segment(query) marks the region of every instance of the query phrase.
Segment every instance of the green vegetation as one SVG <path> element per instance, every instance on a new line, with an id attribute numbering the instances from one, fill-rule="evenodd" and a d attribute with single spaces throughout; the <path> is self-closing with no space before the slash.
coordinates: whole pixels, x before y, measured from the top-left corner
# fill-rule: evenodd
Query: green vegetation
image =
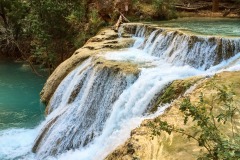
<path id="1" fill-rule="evenodd" d="M 181 3 L 181 0 L 112 0 L 71 0 L 67 1 L 49 0 L 40 1 L 36 0 L 0 0 L 0 55 L 27 60 L 35 64 L 40 64 L 44 67 L 53 69 L 60 63 L 69 57 L 76 49 L 81 47 L 89 38 L 96 34 L 101 27 L 115 24 L 120 14 L 123 13 L 126 17 L 132 21 L 140 21 L 163 20 L 175 18 L 177 15 L 174 8 L 177 3 Z M 239 0 L 235 0 L 234 2 L 240 1 Z"/>
<path id="2" fill-rule="evenodd" d="M 1 31 L 1 39 L 0 37 L 1 45 L 1 53 L 12 57 L 28 59 L 38 64 L 41 64 L 49 68 L 53 68 L 71 55 L 75 49 L 79 47 L 85 43 L 85 41 L 95 34 L 104 23 L 98 16 L 97 11 L 88 7 L 87 0 L 81 1 L 73 0 L 67 1 L 47 0 L 43 1 L 31 0 L 0 0 L 1 5 L 0 10 L 1 19 L 0 23 Z"/>
<path id="3" fill-rule="evenodd" d="M 0 39 L 1 43 L 0 48 L 0 54 L 16 59 L 19 58 L 30 61 L 35 64 L 40 64 L 45 67 L 54 69 L 56 66 L 71 55 L 73 51 L 80 47 L 102 27 L 108 25 L 113 25 L 117 20 L 120 13 L 118 12 L 123 12 L 128 17 L 136 17 L 132 19 L 138 20 L 145 14 L 144 10 L 139 9 L 135 4 L 143 6 L 146 4 L 137 0 L 132 1 L 128 1 L 129 11 L 125 13 L 124 8 L 125 0 L 119 1 L 121 2 L 94 0 L 96 1 L 86 0 L 72 0 L 68 1 L 48 0 L 41 1 L 35 0 L 0 0 Z M 160 2 L 159 0 L 154 0 L 148 4 L 153 7 L 157 4 L 157 9 L 161 8 L 164 9 L 168 1 L 164 0 Z M 165 10 L 154 11 L 165 14 Z M 166 19 L 162 15 L 161 18 Z M 138 10 L 140 14 L 136 13 Z M 153 15 L 149 15 L 150 18 Z"/>
<path id="4" fill-rule="evenodd" d="M 132 0 L 134 3 L 135 8 L 133 8 L 133 12 L 136 12 L 137 15 L 139 15 L 135 20 L 157 20 L 167 20 L 178 17 L 177 16 L 177 15 L 174 8 L 174 3 L 177 1 L 175 0 Z"/>
<path id="5" fill-rule="evenodd" d="M 176 12 L 174 10 L 173 4 L 174 4 L 176 0 L 153 0 L 154 7 L 155 7 L 158 12 L 157 11 L 157 15 L 163 19 L 170 19 L 178 17 L 176 16 Z"/>
<path id="6" fill-rule="evenodd" d="M 191 101 L 189 97 L 185 97 L 181 103 L 179 109 L 182 113 L 184 117 L 184 125 L 192 121 L 194 125 L 192 126 L 190 130 L 180 128 L 176 126 L 167 123 L 169 122 L 163 121 L 159 118 L 155 119 L 154 122 L 150 122 L 149 126 L 152 130 L 153 136 L 160 135 L 163 130 L 169 134 L 173 132 L 182 134 L 190 139 L 196 140 L 200 146 L 205 148 L 206 154 L 198 158 L 202 160 L 205 159 L 211 159 L 216 160 L 223 159 L 230 160 L 240 159 L 240 139 L 239 130 L 237 127 L 239 119 L 239 112 L 240 114 L 239 106 L 239 102 L 236 98 L 232 86 L 219 86 L 215 84 L 211 83 L 210 86 L 212 88 L 213 92 L 210 97 L 208 96 L 204 96 L 203 93 L 200 96 L 198 102 Z"/>
<path id="7" fill-rule="evenodd" d="M 174 100 L 178 98 L 178 97 L 183 95 L 186 91 L 188 89 L 200 79 L 202 78 L 188 78 L 190 79 L 181 80 L 177 80 L 170 84 L 163 92 L 156 101 L 156 102 L 153 107 L 152 106 L 151 112 L 155 112 L 158 108 L 158 106 L 163 105 L 167 103 L 169 103 Z"/>
<path id="8" fill-rule="evenodd" d="M 137 65 L 136 64 L 132 64 L 127 62 L 120 62 L 108 60 L 106 60 L 100 57 L 98 57 L 95 61 L 95 65 L 97 65 L 99 69 L 107 68 L 111 68 L 112 71 L 113 69 L 115 73 L 118 73 L 120 71 L 124 73 L 136 75 L 139 74 L 139 70 Z"/>

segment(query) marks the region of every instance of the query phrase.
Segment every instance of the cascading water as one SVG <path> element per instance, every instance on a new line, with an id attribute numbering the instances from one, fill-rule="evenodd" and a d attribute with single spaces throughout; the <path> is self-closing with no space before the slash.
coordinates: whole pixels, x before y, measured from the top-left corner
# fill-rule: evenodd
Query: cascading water
<path id="1" fill-rule="evenodd" d="M 240 68 L 238 60 L 240 49 L 240 40 L 236 38 L 214 38 L 191 36 L 175 31 L 169 31 L 165 29 L 153 28 L 149 29 L 146 25 L 130 26 L 123 26 L 122 30 L 128 30 L 135 35 L 136 40 L 134 46 L 130 48 L 96 55 L 86 60 L 65 77 L 55 92 L 50 101 L 47 110 L 49 114 L 46 119 L 35 131 L 41 131 L 34 143 L 32 151 L 36 154 L 28 152 L 17 156 L 23 159 L 54 159 L 63 160 L 67 159 L 74 160 L 95 160 L 104 159 L 107 155 L 128 138 L 132 129 L 136 127 L 146 118 L 151 118 L 160 114 L 168 106 L 163 106 L 159 107 L 159 111 L 154 114 L 147 115 L 152 100 L 168 84 L 174 80 L 178 79 L 182 79 L 190 76 L 212 74 L 234 61 L 235 65 L 230 69 L 235 70 Z M 128 64 L 132 64 L 133 72 L 129 71 L 125 72 Z M 116 62 L 122 68 L 114 68 Z M 99 63 L 98 59 L 105 59 Z M 112 65 L 107 65 L 109 61 Z"/>
<path id="2" fill-rule="evenodd" d="M 141 25 L 136 28 L 136 32 L 135 36 L 139 37 L 143 37 L 145 34 L 147 38 L 145 42 L 140 48 L 149 54 L 154 56 L 159 57 L 172 64 L 181 66 L 185 65 L 189 65 L 193 67 L 198 69 L 205 70 L 220 63 L 221 62 L 228 59 L 233 56 L 240 52 L 240 38 L 230 38 L 212 37 L 189 35 L 185 34 L 178 31 L 173 31 L 165 29 L 155 29 L 152 33 L 150 28 L 150 35 L 148 35 L 149 31 L 146 25 Z"/>
<path id="3" fill-rule="evenodd" d="M 55 93 L 50 103 L 49 112 L 53 110 L 50 121 L 44 127 L 36 142 L 36 144 L 33 149 L 39 157 L 44 158 L 49 155 L 56 155 L 68 150 L 86 146 L 93 138 L 100 135 L 112 109 L 113 104 L 118 98 L 124 90 L 130 86 L 135 81 L 136 77 L 135 75 L 125 75 L 125 74 L 107 67 L 100 68 L 99 65 L 92 66 L 90 58 L 69 74 L 61 84 Z"/>

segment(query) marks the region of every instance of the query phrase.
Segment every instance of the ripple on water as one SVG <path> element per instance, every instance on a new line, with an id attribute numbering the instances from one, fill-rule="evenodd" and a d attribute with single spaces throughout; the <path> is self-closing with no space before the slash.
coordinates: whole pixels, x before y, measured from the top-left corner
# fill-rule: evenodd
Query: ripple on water
<path id="1" fill-rule="evenodd" d="M 36 76 L 29 68 L 29 67 L 23 64 L 24 63 L 4 62 L 0 61 L 0 131 L 4 129 L 13 128 L 11 127 L 18 128 L 24 127 L 31 128 L 37 125 L 43 118 L 43 106 L 40 102 L 39 92 L 40 92 L 46 79 L 41 77 Z"/>
<path id="2" fill-rule="evenodd" d="M 178 28 L 184 31 L 188 31 L 203 35 L 220 36 L 239 37 L 240 37 L 240 19 L 234 18 L 204 18 L 196 17 L 198 18 L 193 17 L 191 18 L 181 18 L 169 21 L 161 21 L 156 23 L 160 25 L 161 26 L 165 27 Z"/>

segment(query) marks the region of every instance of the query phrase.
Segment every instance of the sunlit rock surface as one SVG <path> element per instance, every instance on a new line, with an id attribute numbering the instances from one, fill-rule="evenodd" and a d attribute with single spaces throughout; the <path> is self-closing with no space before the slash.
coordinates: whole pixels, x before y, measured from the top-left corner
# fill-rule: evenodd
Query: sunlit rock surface
<path id="1" fill-rule="evenodd" d="M 48 103 L 51 97 L 58 86 L 65 76 L 84 61 L 92 55 L 111 50 L 114 50 L 131 46 L 134 42 L 132 38 L 117 38 L 119 37 L 117 32 L 110 28 L 108 28 L 100 31 L 97 36 L 94 37 L 88 40 L 88 42 L 81 48 L 76 51 L 75 52 L 72 56 L 57 67 L 57 68 L 51 75 L 48 79 L 42 91 L 41 92 L 41 100 L 46 103 Z"/>
<path id="2" fill-rule="evenodd" d="M 196 159 L 204 153 L 206 153 L 206 151 L 203 147 L 199 147 L 198 142 L 192 139 L 189 139 L 181 134 L 173 132 L 170 136 L 168 133 L 164 132 L 159 136 L 153 136 L 151 129 L 147 125 L 149 121 L 154 122 L 154 118 L 153 120 L 145 120 L 141 125 L 141 126 L 133 130 L 129 139 L 123 145 L 119 147 L 113 152 L 107 156 L 106 160 L 130 160 L 134 159 L 149 160 L 191 160 Z M 203 92 L 203 95 L 209 98 L 214 92 L 209 85 L 209 82 L 218 84 L 219 85 L 233 85 L 234 91 L 236 94 L 234 101 L 237 102 L 240 95 L 240 76 L 239 72 L 225 72 L 218 74 L 211 78 L 204 78 L 197 82 L 188 95 L 192 101 L 199 101 L 199 97 Z M 171 124 L 189 131 L 189 133 L 194 134 L 193 124 L 190 120 L 185 126 L 184 123 L 184 119 L 183 115 L 179 110 L 179 105 L 182 101 L 182 98 L 180 98 L 174 102 L 165 113 L 157 118 L 161 118 L 161 120 L 166 121 Z M 225 125 L 220 129 L 225 133 L 231 135 L 231 128 L 225 127 L 229 125 Z M 238 129 L 240 126 L 240 122 L 239 124 L 240 117 L 238 114 L 235 123 Z M 186 83 L 190 80 L 182 80 Z M 218 106 L 215 110 L 221 110 Z M 240 108 L 238 105 L 238 109 Z"/>

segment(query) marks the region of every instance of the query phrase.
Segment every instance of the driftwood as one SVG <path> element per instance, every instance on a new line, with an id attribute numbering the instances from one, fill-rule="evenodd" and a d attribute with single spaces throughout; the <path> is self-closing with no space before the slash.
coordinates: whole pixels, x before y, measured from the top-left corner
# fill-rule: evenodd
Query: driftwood
<path id="1" fill-rule="evenodd" d="M 229 10 L 225 10 L 223 13 L 223 17 L 225 17 L 230 14 L 231 10 L 232 9 L 227 9 Z"/>
<path id="2" fill-rule="evenodd" d="M 114 30 L 117 31 L 122 23 L 125 22 L 131 22 L 120 12 L 119 11 L 120 15 L 119 18 L 117 22 L 114 26 Z"/>
<path id="3" fill-rule="evenodd" d="M 212 5 L 208 4 L 202 5 L 203 6 L 198 6 L 190 7 L 189 3 L 187 6 L 186 6 L 178 4 L 176 4 L 173 6 L 176 10 L 181 11 L 194 12 L 198 12 L 200 10 L 210 10 L 212 9 Z M 228 9 L 232 10 L 237 8 L 232 7 L 234 8 L 230 8 L 226 6 L 222 5 L 220 5 L 219 8 L 221 10 L 230 10 Z"/>
<path id="4" fill-rule="evenodd" d="M 14 39 L 13 42 L 21 54 L 24 59 L 25 60 L 26 60 L 29 65 L 34 73 L 38 76 L 42 77 L 44 76 L 39 73 L 38 72 L 35 68 L 33 64 L 28 60 L 27 61 L 27 57 L 24 52 L 23 50 L 22 52 L 22 50 L 18 44 Z"/>
<path id="5" fill-rule="evenodd" d="M 122 15 L 120 15 L 118 21 L 117 22 L 114 26 L 114 30 L 117 31 L 122 23 L 123 22 L 123 18 Z"/>
<path id="6" fill-rule="evenodd" d="M 19 45 L 19 44 L 13 37 L 13 35 L 11 31 L 7 28 L 1 27 L 0 25 L 0 33 L 1 37 L 0 38 L 0 42 L 2 43 L 0 46 L 0 48 L 6 48 L 11 50 L 12 49 L 13 51 L 15 47 L 19 52 L 22 57 L 29 65 L 32 71 L 37 75 L 43 77 L 43 75 L 39 74 L 38 71 L 37 71 L 32 63 L 32 62 L 29 61 L 26 54 L 25 53 L 21 48 Z M 1 42 L 5 41 L 7 43 L 5 44 L 4 44 Z"/>
<path id="7" fill-rule="evenodd" d="M 209 9 L 213 6 L 209 5 L 206 5 L 198 7 L 188 7 L 177 5 L 175 7 L 176 10 L 181 11 L 193 12 L 197 12 L 199 10 Z"/>
<path id="8" fill-rule="evenodd" d="M 120 12 L 119 12 L 125 22 L 131 22 Z"/>

